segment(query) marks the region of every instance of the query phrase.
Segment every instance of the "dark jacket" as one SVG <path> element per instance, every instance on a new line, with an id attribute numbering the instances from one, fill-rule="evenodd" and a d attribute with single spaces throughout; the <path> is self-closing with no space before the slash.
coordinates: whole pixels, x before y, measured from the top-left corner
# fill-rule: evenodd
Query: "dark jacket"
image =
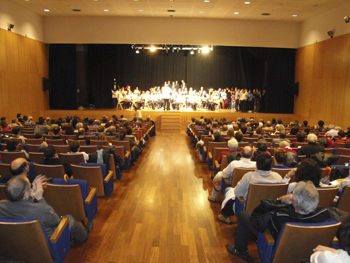
<path id="1" fill-rule="evenodd" d="M 323 147 L 316 144 L 317 143 L 309 142 L 308 144 L 301 147 L 298 151 L 298 155 L 306 155 L 307 158 L 311 157 L 310 156 L 319 152 L 325 152 L 324 148 Z"/>

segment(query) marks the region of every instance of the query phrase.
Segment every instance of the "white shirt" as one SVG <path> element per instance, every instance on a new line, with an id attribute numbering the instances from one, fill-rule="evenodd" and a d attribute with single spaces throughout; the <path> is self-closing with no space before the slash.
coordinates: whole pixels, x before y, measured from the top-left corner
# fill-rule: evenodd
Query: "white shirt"
<path id="1" fill-rule="evenodd" d="M 163 99 L 170 99 L 171 97 L 171 91 L 172 91 L 169 87 L 165 86 L 164 86 L 162 90 L 163 95 Z"/>
<path id="2" fill-rule="evenodd" d="M 85 152 L 68 152 L 68 154 L 83 154 L 84 159 L 85 163 L 89 160 L 89 155 Z"/>
<path id="3" fill-rule="evenodd" d="M 335 251 L 317 251 L 312 254 L 310 258 L 310 262 L 313 263 L 343 263 L 350 262 L 350 258 L 349 254 L 345 251 L 341 249 L 339 249 Z"/>
<path id="4" fill-rule="evenodd" d="M 248 158 L 242 158 L 238 161 L 233 161 L 223 170 L 222 174 L 223 178 L 226 178 L 231 179 L 234 171 L 234 168 L 256 168 L 256 162 L 254 161 L 252 161 Z"/>

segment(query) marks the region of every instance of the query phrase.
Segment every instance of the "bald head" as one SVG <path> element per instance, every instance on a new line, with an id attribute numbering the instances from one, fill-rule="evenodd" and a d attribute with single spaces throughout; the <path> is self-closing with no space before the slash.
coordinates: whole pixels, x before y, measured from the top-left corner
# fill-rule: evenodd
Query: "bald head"
<path id="1" fill-rule="evenodd" d="M 251 147 L 249 146 L 245 146 L 242 151 L 242 157 L 245 158 L 249 158 L 251 157 L 253 152 Z"/>
<path id="2" fill-rule="evenodd" d="M 12 173 L 12 175 L 16 176 L 17 175 L 23 174 L 27 175 L 27 173 L 29 169 L 26 168 L 28 168 L 28 164 L 26 160 L 23 158 L 18 158 L 11 162 L 10 168 Z"/>

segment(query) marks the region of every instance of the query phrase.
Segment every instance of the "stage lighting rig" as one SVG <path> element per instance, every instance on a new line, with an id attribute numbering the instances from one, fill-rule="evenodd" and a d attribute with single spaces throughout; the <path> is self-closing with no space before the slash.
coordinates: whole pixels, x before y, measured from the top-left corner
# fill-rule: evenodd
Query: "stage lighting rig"
<path id="1" fill-rule="evenodd" d="M 180 53 L 180 51 L 190 51 L 191 54 L 196 51 L 199 53 L 208 53 L 213 50 L 213 45 L 202 45 L 204 46 L 198 45 L 185 45 L 165 44 L 131 44 L 131 48 L 136 50 L 140 50 L 144 51 L 145 50 L 149 50 L 153 52 L 157 50 L 165 51 L 168 55 L 170 49 L 172 53 Z"/>

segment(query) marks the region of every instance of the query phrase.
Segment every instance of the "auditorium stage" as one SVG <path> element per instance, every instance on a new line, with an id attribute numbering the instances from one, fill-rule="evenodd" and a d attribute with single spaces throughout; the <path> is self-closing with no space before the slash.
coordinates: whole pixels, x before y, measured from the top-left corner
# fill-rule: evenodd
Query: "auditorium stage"
<path id="1" fill-rule="evenodd" d="M 142 118 L 146 119 L 149 115 L 156 124 L 157 129 L 159 129 L 161 125 L 161 115 L 175 115 L 180 116 L 181 120 L 181 129 L 185 130 L 188 122 L 192 117 L 196 118 L 200 118 L 201 116 L 208 117 L 212 117 L 215 119 L 220 119 L 224 117 L 229 121 L 235 120 L 239 117 L 247 119 L 253 116 L 255 120 L 263 119 L 265 121 L 273 119 L 271 118 L 281 119 L 285 122 L 289 122 L 297 120 L 299 121 L 299 123 L 303 121 L 294 114 L 261 113 L 246 113 L 236 112 L 233 110 L 226 110 L 213 111 L 179 111 L 173 110 L 169 111 L 157 110 L 141 110 Z M 86 117 L 95 119 L 96 118 L 101 119 L 105 114 L 109 117 L 116 114 L 119 119 L 121 115 L 129 119 L 134 117 L 137 111 L 131 110 L 101 109 L 89 110 L 91 109 L 85 109 L 83 110 L 47 110 L 40 113 L 42 117 L 51 117 L 52 119 L 56 119 L 60 117 L 64 118 L 69 115 L 72 116 L 77 116 L 82 119 Z"/>

